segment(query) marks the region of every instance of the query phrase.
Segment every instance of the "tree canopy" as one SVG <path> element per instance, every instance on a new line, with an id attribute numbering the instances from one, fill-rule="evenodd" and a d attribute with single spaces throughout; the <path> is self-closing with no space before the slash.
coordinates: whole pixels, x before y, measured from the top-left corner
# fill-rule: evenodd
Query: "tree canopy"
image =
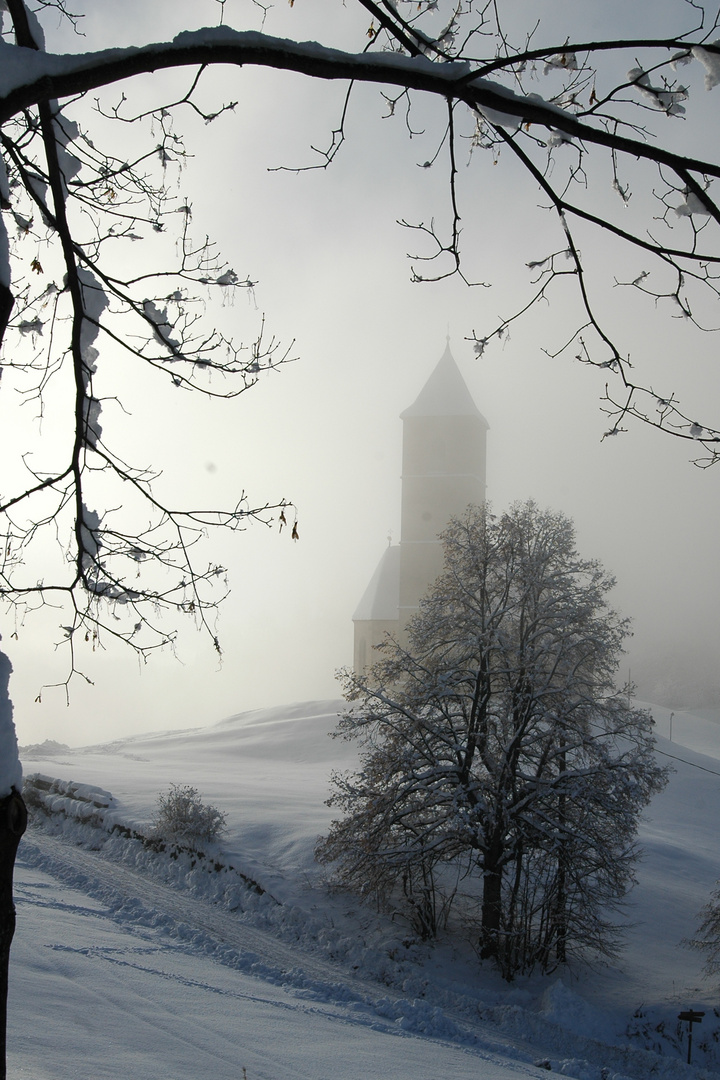
<path id="1" fill-rule="evenodd" d="M 57 385 L 66 420 L 66 444 L 40 463 L 22 458 L 9 467 L 0 500 L 3 543 L 0 594 L 24 610 L 49 603 L 70 603 L 62 630 L 72 652 L 78 636 L 120 638 L 142 655 L 173 640 L 155 616 L 162 610 L 192 615 L 220 648 L 212 613 L 223 593 L 224 567 L 195 554 L 195 545 L 210 528 L 235 530 L 284 508 L 250 504 L 241 488 L 227 506 L 202 508 L 178 506 L 156 492 L 162 463 L 136 463 L 116 435 L 120 408 L 105 377 L 111 363 L 135 363 L 139 379 L 156 376 L 170 388 L 232 398 L 291 355 L 260 325 L 246 345 L 204 315 L 208 294 L 252 289 L 206 239 L 193 238 L 192 207 L 173 190 L 172 169 L 187 153 L 174 119 L 180 108 L 192 108 L 208 123 L 235 108 L 232 70 L 258 66 L 346 84 L 346 107 L 317 165 L 330 168 L 345 139 L 345 116 L 355 86 L 375 83 L 388 116 L 403 114 L 402 137 L 413 134 L 414 103 L 426 96 L 441 102 L 445 117 L 429 167 L 445 162 L 447 201 L 437 220 L 401 222 L 419 246 L 412 264 L 414 280 L 427 282 L 454 275 L 481 287 L 465 268 L 475 240 L 460 227 L 472 196 L 462 165 L 472 159 L 520 167 L 527 181 L 527 199 L 553 221 L 556 241 L 528 261 L 516 310 L 468 332 L 478 355 L 506 336 L 513 324 L 534 306 L 555 301 L 565 328 L 564 352 L 607 373 L 608 434 L 617 434 L 632 417 L 694 444 L 702 464 L 715 462 L 720 436 L 713 418 L 688 413 L 671 388 L 635 380 L 629 352 L 595 299 L 602 266 L 595 265 L 593 236 L 606 235 L 628 252 L 629 279 L 614 273 L 615 283 L 637 294 L 639 317 L 648 298 L 701 330 L 716 328 L 719 211 L 712 191 L 720 169 L 705 138 L 686 134 L 699 75 L 711 91 L 720 76 L 717 9 L 682 1 L 671 5 L 672 34 L 621 39 L 546 37 L 543 21 L 528 22 L 499 3 L 399 3 L 355 0 L 350 13 L 362 15 L 363 39 L 347 50 L 345 20 L 328 19 L 321 44 L 264 35 L 262 6 L 249 17 L 226 2 L 210 6 L 221 25 L 182 30 L 171 39 L 94 51 L 52 52 L 52 33 L 58 22 L 82 26 L 63 0 L 7 0 L 0 51 L 0 125 L 3 168 L 0 180 L 0 336 L 5 337 L 1 362 L 41 414 Z M 126 80 L 165 69 L 187 70 L 187 90 L 134 112 L 121 89 Z M 198 104 L 199 87 L 209 67 L 227 66 L 228 97 L 209 111 Z"/>
<path id="2" fill-rule="evenodd" d="M 629 625 L 608 606 L 612 581 L 597 562 L 579 557 L 570 520 L 529 503 L 517 505 L 498 517 L 475 507 L 445 530 L 445 569 L 407 628 L 406 643 L 389 639 L 378 648 L 382 656 L 367 675 L 346 673 L 344 690 L 351 704 L 337 732 L 361 743 L 361 766 L 358 773 L 334 776 L 331 804 L 344 811 L 317 850 L 321 860 L 334 864 L 341 883 L 404 914 L 423 936 L 434 935 L 452 917 L 473 930 L 480 957 L 493 959 L 507 978 L 537 966 L 549 971 L 572 956 L 612 956 L 619 942 L 614 917 L 632 880 L 638 815 L 668 775 L 654 760 L 650 713 L 632 706 L 630 687 L 616 689 L 617 667 Z"/>
<path id="3" fill-rule="evenodd" d="M 0 123 L 9 123 L 45 102 L 69 99 L 143 73 L 190 67 L 190 85 L 182 104 L 192 101 L 202 71 L 211 65 L 256 66 L 293 71 L 316 79 L 346 82 L 379 84 L 388 113 L 404 112 L 410 134 L 416 95 L 438 97 L 446 105 L 446 125 L 438 133 L 437 154 L 427 165 L 446 160 L 449 219 L 447 231 L 433 222 L 405 222 L 420 246 L 413 273 L 422 280 L 466 273 L 464 261 L 473 238 L 460 235 L 465 206 L 471 198 L 459 169 L 469 154 L 487 153 L 502 168 L 515 161 L 527 175 L 527 200 L 538 201 L 555 218 L 556 246 L 533 257 L 522 303 L 495 324 L 476 328 L 472 338 L 479 354 L 531 306 L 559 295 L 568 284 L 578 299 L 568 320 L 566 350 L 582 362 L 601 366 L 608 374 L 607 409 L 614 434 L 630 416 L 702 445 L 706 464 L 714 460 L 718 434 L 714 418 L 687 415 L 670 388 L 635 383 L 629 352 L 596 305 L 593 232 L 609 233 L 627 248 L 633 276 L 616 273 L 616 283 L 653 298 L 663 308 L 703 329 L 717 328 L 717 231 L 720 215 L 712 189 L 720 171 L 698 119 L 688 135 L 701 78 L 709 91 L 720 81 L 717 8 L 681 0 L 671 4 L 664 21 L 676 31 L 663 36 L 547 38 L 541 15 L 516 14 L 503 4 L 472 1 L 458 5 L 429 0 L 416 4 L 357 0 L 349 7 L 366 11 L 366 35 L 355 52 L 337 47 L 342 22 L 326 21 L 327 40 L 319 43 L 273 37 L 245 27 L 249 18 L 226 3 L 217 6 L 223 23 L 130 48 L 56 55 L 45 49 L 43 36 L 28 21 L 22 0 L 8 4 L 12 25 L 5 30 Z M 329 166 L 344 141 L 344 115 L 320 164 Z M 44 0 L 37 8 L 70 17 L 65 5 Z M 66 132 L 61 141 L 66 153 L 79 138 Z M 119 109 L 111 114 L 122 123 L 132 118 Z M 638 296 L 638 313 L 651 315 Z M 179 101 L 162 105 L 168 116 Z M 614 191 L 614 204 L 604 196 Z"/>

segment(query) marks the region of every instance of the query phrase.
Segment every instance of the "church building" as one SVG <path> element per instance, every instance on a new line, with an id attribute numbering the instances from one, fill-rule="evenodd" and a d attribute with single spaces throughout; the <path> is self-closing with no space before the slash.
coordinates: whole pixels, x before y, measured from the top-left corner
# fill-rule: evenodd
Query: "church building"
<path id="1" fill-rule="evenodd" d="M 403 431 L 401 519 L 400 544 L 387 547 L 354 615 L 354 670 L 361 673 L 374 662 L 373 648 L 389 634 L 399 635 L 442 570 L 443 554 L 439 536 L 451 518 L 462 514 L 469 504 L 481 505 L 485 502 L 487 422 L 479 411 L 451 353 L 449 342 L 443 355 L 413 404 L 402 413 Z"/>

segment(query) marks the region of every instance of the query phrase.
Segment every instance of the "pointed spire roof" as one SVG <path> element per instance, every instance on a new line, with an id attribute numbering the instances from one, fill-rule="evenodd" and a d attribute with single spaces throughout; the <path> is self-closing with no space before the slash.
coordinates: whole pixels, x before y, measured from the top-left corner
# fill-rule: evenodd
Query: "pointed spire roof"
<path id="1" fill-rule="evenodd" d="M 448 338 L 445 351 L 414 403 L 401 414 L 401 419 L 417 416 L 433 416 L 470 415 L 478 417 L 487 426 L 487 422 L 479 411 L 451 352 Z"/>

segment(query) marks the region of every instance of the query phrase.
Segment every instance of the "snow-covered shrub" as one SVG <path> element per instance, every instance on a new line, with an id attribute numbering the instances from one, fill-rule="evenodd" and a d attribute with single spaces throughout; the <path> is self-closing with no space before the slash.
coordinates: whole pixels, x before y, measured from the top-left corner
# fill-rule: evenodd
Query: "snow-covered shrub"
<path id="1" fill-rule="evenodd" d="M 171 784 L 167 791 L 158 795 L 154 827 L 158 837 L 193 846 L 199 842 L 215 842 L 227 831 L 226 814 L 213 806 L 204 804 L 196 788 L 188 785 Z"/>

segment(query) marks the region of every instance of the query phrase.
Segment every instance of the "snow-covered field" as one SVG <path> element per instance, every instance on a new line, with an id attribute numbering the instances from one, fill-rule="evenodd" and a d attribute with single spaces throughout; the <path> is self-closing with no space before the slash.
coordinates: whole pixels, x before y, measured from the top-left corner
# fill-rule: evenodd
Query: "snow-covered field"
<path id="1" fill-rule="evenodd" d="M 34 751 L 24 755 L 24 772 L 99 787 L 113 795 L 103 829 L 60 814 L 29 830 L 20 848 L 16 876 L 18 927 L 13 947 L 9 1017 L 9 1076 L 39 1080 L 131 1076 L 136 1080 L 223 1080 L 491 1078 L 547 1075 L 547 1069 L 580 1080 L 696 1076 L 720 1073 L 720 1018 L 715 987 L 702 973 L 702 958 L 682 945 L 696 931 L 698 912 L 720 874 L 716 826 L 720 815 L 720 712 L 673 716 L 655 708 L 659 753 L 672 756 L 676 769 L 666 790 L 654 800 L 641 832 L 645 854 L 628 911 L 627 945 L 618 968 L 564 972 L 507 985 L 479 964 L 468 946 L 449 941 L 434 951 L 411 941 L 407 927 L 328 890 L 311 853 L 331 816 L 325 804 L 330 769 L 353 767 L 354 748 L 329 737 L 342 702 L 313 702 L 238 715 L 211 727 L 137 737 L 90 748 Z M 211 861 L 172 858 L 106 829 L 113 822 L 147 832 L 157 794 L 173 783 L 191 784 L 228 815 L 229 835 Z M 688 1006 L 707 1013 L 694 1032 L 693 1069 L 684 1064 L 688 1049 L 676 1014 Z"/>

